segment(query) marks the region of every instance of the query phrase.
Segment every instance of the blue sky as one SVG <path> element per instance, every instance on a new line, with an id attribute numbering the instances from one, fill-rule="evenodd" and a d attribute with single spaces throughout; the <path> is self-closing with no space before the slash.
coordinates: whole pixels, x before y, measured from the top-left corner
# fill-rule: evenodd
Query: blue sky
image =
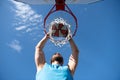
<path id="1" fill-rule="evenodd" d="M 98 3 L 87 5 L 69 5 L 69 6 L 78 19 L 78 24 L 79 26 L 75 37 L 73 38 L 77 45 L 80 50 L 79 61 L 79 63 L 77 67 L 76 72 L 74 76 L 74 80 L 120 80 L 120 10 L 119 5 L 120 1 L 118 0 L 105 0 L 103 1 Z M 12 1 L 5 0 L 1 0 L 0 3 L 0 27 L 1 25 L 0 34 L 1 38 L 0 39 L 0 80 L 35 80 L 35 76 L 36 70 L 34 60 L 34 56 L 35 46 L 40 39 L 44 36 L 43 27 L 43 21 L 45 16 L 52 6 L 53 5 L 36 5 L 36 6 L 24 4 L 16 3 Z M 70 47 L 68 43 L 62 47 L 61 48 L 53 46 L 55 45 L 49 41 L 48 41 L 44 49 L 44 51 L 46 55 L 46 60 L 49 64 L 49 60 L 53 53 L 58 52 L 59 52 L 63 55 L 65 60 L 65 64 L 67 64 L 68 60 L 68 58 L 71 52 Z"/>

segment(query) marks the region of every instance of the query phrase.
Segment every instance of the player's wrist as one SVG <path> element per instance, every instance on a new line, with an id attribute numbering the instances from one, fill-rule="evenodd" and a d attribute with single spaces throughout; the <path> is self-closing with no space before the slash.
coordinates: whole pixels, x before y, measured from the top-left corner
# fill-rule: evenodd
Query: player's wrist
<path id="1" fill-rule="evenodd" d="M 48 39 L 49 39 L 49 33 L 47 33 L 46 35 L 45 33 L 45 38 Z"/>
<path id="2" fill-rule="evenodd" d="M 69 42 L 72 38 L 72 35 L 70 33 L 67 37 L 67 39 Z"/>

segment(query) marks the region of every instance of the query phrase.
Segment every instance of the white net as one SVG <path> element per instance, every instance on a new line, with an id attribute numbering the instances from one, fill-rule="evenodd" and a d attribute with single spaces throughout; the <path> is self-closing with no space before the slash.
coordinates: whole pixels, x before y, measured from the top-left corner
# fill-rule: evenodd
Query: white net
<path id="1" fill-rule="evenodd" d="M 54 19 L 50 24 L 49 29 L 50 39 L 55 45 L 60 47 L 67 43 L 70 38 L 71 35 L 72 37 L 70 27 L 71 27 L 64 19 L 59 17 L 59 18 Z"/>
<path id="2" fill-rule="evenodd" d="M 77 27 L 75 18 L 69 13 L 65 11 L 60 11 L 62 10 L 58 11 L 57 11 L 50 14 L 47 18 L 44 23 L 45 23 L 44 28 L 45 33 L 51 32 L 50 33 L 50 39 L 56 46 L 60 46 L 60 47 L 67 43 L 69 39 L 68 35 L 72 37 L 73 37 L 76 32 Z M 67 33 L 65 32 L 64 34 L 64 29 L 66 31 L 67 29 Z M 54 26 L 56 27 L 51 27 Z M 62 28 L 61 26 L 62 24 Z M 62 30 L 62 34 L 61 32 Z M 54 29 L 55 28 L 57 29 Z"/>

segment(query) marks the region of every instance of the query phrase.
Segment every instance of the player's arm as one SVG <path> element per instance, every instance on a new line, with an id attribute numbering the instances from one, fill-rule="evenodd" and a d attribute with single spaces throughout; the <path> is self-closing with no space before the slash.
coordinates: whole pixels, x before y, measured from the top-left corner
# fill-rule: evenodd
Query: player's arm
<path id="1" fill-rule="evenodd" d="M 72 50 L 72 54 L 70 56 L 68 64 L 70 70 L 72 75 L 74 74 L 76 67 L 78 63 L 79 50 L 78 49 L 72 38 L 69 40 L 69 42 Z"/>
<path id="2" fill-rule="evenodd" d="M 37 71 L 42 69 L 46 61 L 45 62 L 45 58 L 43 50 L 44 46 L 48 39 L 49 38 L 48 35 L 46 35 L 42 38 L 41 42 L 40 40 L 36 46 L 35 51 L 35 62 L 37 69 Z"/>

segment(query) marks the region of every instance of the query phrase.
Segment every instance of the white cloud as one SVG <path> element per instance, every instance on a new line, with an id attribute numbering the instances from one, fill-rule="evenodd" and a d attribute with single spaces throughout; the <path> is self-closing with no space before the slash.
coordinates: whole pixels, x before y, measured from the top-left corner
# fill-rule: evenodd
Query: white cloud
<path id="1" fill-rule="evenodd" d="M 43 17 L 42 15 L 35 12 L 34 10 L 35 9 L 30 6 L 30 5 L 19 2 L 17 2 L 14 0 L 10 0 L 12 5 L 11 7 L 11 11 L 12 10 L 14 14 L 14 18 L 13 27 L 15 31 L 17 36 L 19 37 L 20 36 L 24 36 L 22 35 L 26 36 L 27 34 L 27 37 L 32 37 L 32 40 L 36 40 L 34 39 L 41 37 L 37 35 L 43 33 L 44 33 L 42 28 L 40 27 L 43 27 Z"/>
<path id="2" fill-rule="evenodd" d="M 22 48 L 19 41 L 18 40 L 15 40 L 11 41 L 8 45 L 9 47 L 17 51 L 17 52 L 21 52 Z"/>
<path id="3" fill-rule="evenodd" d="M 26 26 L 21 26 L 14 28 L 19 31 L 20 30 L 26 29 L 28 27 Z"/>
<path id="4" fill-rule="evenodd" d="M 25 31 L 27 32 L 31 32 L 32 30 L 32 28 L 29 28 Z"/>
<path id="5" fill-rule="evenodd" d="M 10 1 L 14 4 L 13 5 L 12 9 L 15 13 L 15 20 L 14 24 L 15 26 L 15 30 L 18 31 L 24 30 L 24 32 L 29 32 L 35 30 L 37 30 L 33 28 L 40 26 L 41 23 L 42 25 L 42 19 L 43 21 L 42 16 L 43 15 L 37 14 L 28 4 L 20 3 L 22 2 L 17 2 L 13 0 Z M 21 27 L 18 27 L 19 26 Z"/>

